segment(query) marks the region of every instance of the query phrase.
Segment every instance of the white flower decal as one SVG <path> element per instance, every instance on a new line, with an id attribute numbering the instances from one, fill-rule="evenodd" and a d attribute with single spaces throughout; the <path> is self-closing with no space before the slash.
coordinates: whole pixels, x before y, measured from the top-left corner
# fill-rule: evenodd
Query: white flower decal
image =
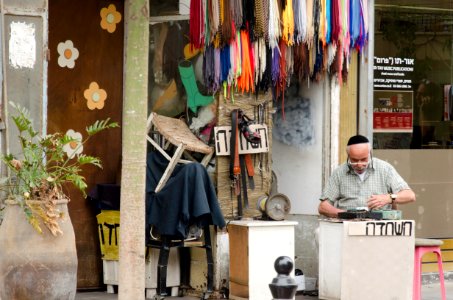
<path id="1" fill-rule="evenodd" d="M 78 49 L 74 47 L 72 40 L 68 40 L 64 42 L 60 42 L 57 47 L 57 50 L 59 54 L 58 61 L 58 65 L 61 67 L 67 67 L 72 69 L 75 65 L 75 60 L 79 57 L 79 53 Z"/>
<path id="2" fill-rule="evenodd" d="M 69 129 L 66 133 L 66 135 L 76 140 L 63 146 L 63 149 L 66 153 L 69 158 L 73 158 L 76 155 L 80 155 L 83 151 L 83 145 L 81 145 L 82 139 L 82 134 L 71 129 Z"/>

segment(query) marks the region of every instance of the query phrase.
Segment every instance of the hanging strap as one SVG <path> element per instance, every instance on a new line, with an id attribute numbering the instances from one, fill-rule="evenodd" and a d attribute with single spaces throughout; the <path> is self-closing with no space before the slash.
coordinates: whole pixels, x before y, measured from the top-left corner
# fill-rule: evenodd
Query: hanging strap
<path id="1" fill-rule="evenodd" d="M 249 207 L 248 202 L 247 183 L 247 178 L 248 178 L 246 166 L 245 159 L 244 155 L 240 155 L 239 161 L 240 159 L 241 176 L 242 194 L 244 203 L 244 207 L 247 208 Z"/>
<path id="2" fill-rule="evenodd" d="M 254 190 L 255 186 L 254 181 L 253 175 L 254 177 L 254 170 L 251 154 L 246 154 L 244 155 L 246 168 L 247 169 L 248 181 L 248 185 L 251 190 Z"/>
<path id="3" fill-rule="evenodd" d="M 241 185 L 239 178 L 241 170 L 240 171 L 239 148 L 239 143 L 238 120 L 238 110 L 236 109 L 231 112 L 231 129 L 232 127 L 230 142 L 230 177 L 232 184 L 231 188 L 234 193 L 237 197 L 238 212 L 238 216 L 242 217 L 243 213 L 242 212 L 242 203 L 240 187 Z"/>

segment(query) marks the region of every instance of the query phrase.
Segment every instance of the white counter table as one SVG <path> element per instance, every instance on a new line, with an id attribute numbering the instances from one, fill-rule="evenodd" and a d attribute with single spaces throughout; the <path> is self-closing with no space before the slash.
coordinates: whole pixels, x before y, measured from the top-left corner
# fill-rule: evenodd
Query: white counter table
<path id="1" fill-rule="evenodd" d="M 338 222 L 327 220 L 321 220 L 319 235 L 319 299 L 364 300 L 412 300 L 412 295 L 414 252 L 414 241 L 415 223 L 411 220 L 394 220 L 350 221 Z"/>

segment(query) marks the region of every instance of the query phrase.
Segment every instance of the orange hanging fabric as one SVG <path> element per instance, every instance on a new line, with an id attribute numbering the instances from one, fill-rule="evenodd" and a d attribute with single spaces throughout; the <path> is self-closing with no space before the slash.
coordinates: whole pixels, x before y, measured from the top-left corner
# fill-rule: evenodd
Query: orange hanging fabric
<path id="1" fill-rule="evenodd" d="M 241 30 L 240 32 L 242 55 L 242 72 L 239 78 L 238 76 L 238 81 L 237 85 L 239 90 L 243 92 L 247 92 L 251 91 L 254 92 L 254 87 L 253 80 L 254 76 L 253 69 L 253 63 L 251 59 L 250 43 L 247 30 Z"/>

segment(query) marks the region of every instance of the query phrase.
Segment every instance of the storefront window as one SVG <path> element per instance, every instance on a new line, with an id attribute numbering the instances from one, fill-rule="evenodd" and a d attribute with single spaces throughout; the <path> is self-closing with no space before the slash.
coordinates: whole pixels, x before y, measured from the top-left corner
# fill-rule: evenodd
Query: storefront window
<path id="1" fill-rule="evenodd" d="M 453 1 L 412 1 L 410 6 L 403 1 L 376 1 L 375 12 L 375 44 L 374 73 L 373 140 L 375 149 L 446 149 L 453 148 L 453 92 L 452 88 L 453 76 L 452 66 L 453 40 Z"/>

